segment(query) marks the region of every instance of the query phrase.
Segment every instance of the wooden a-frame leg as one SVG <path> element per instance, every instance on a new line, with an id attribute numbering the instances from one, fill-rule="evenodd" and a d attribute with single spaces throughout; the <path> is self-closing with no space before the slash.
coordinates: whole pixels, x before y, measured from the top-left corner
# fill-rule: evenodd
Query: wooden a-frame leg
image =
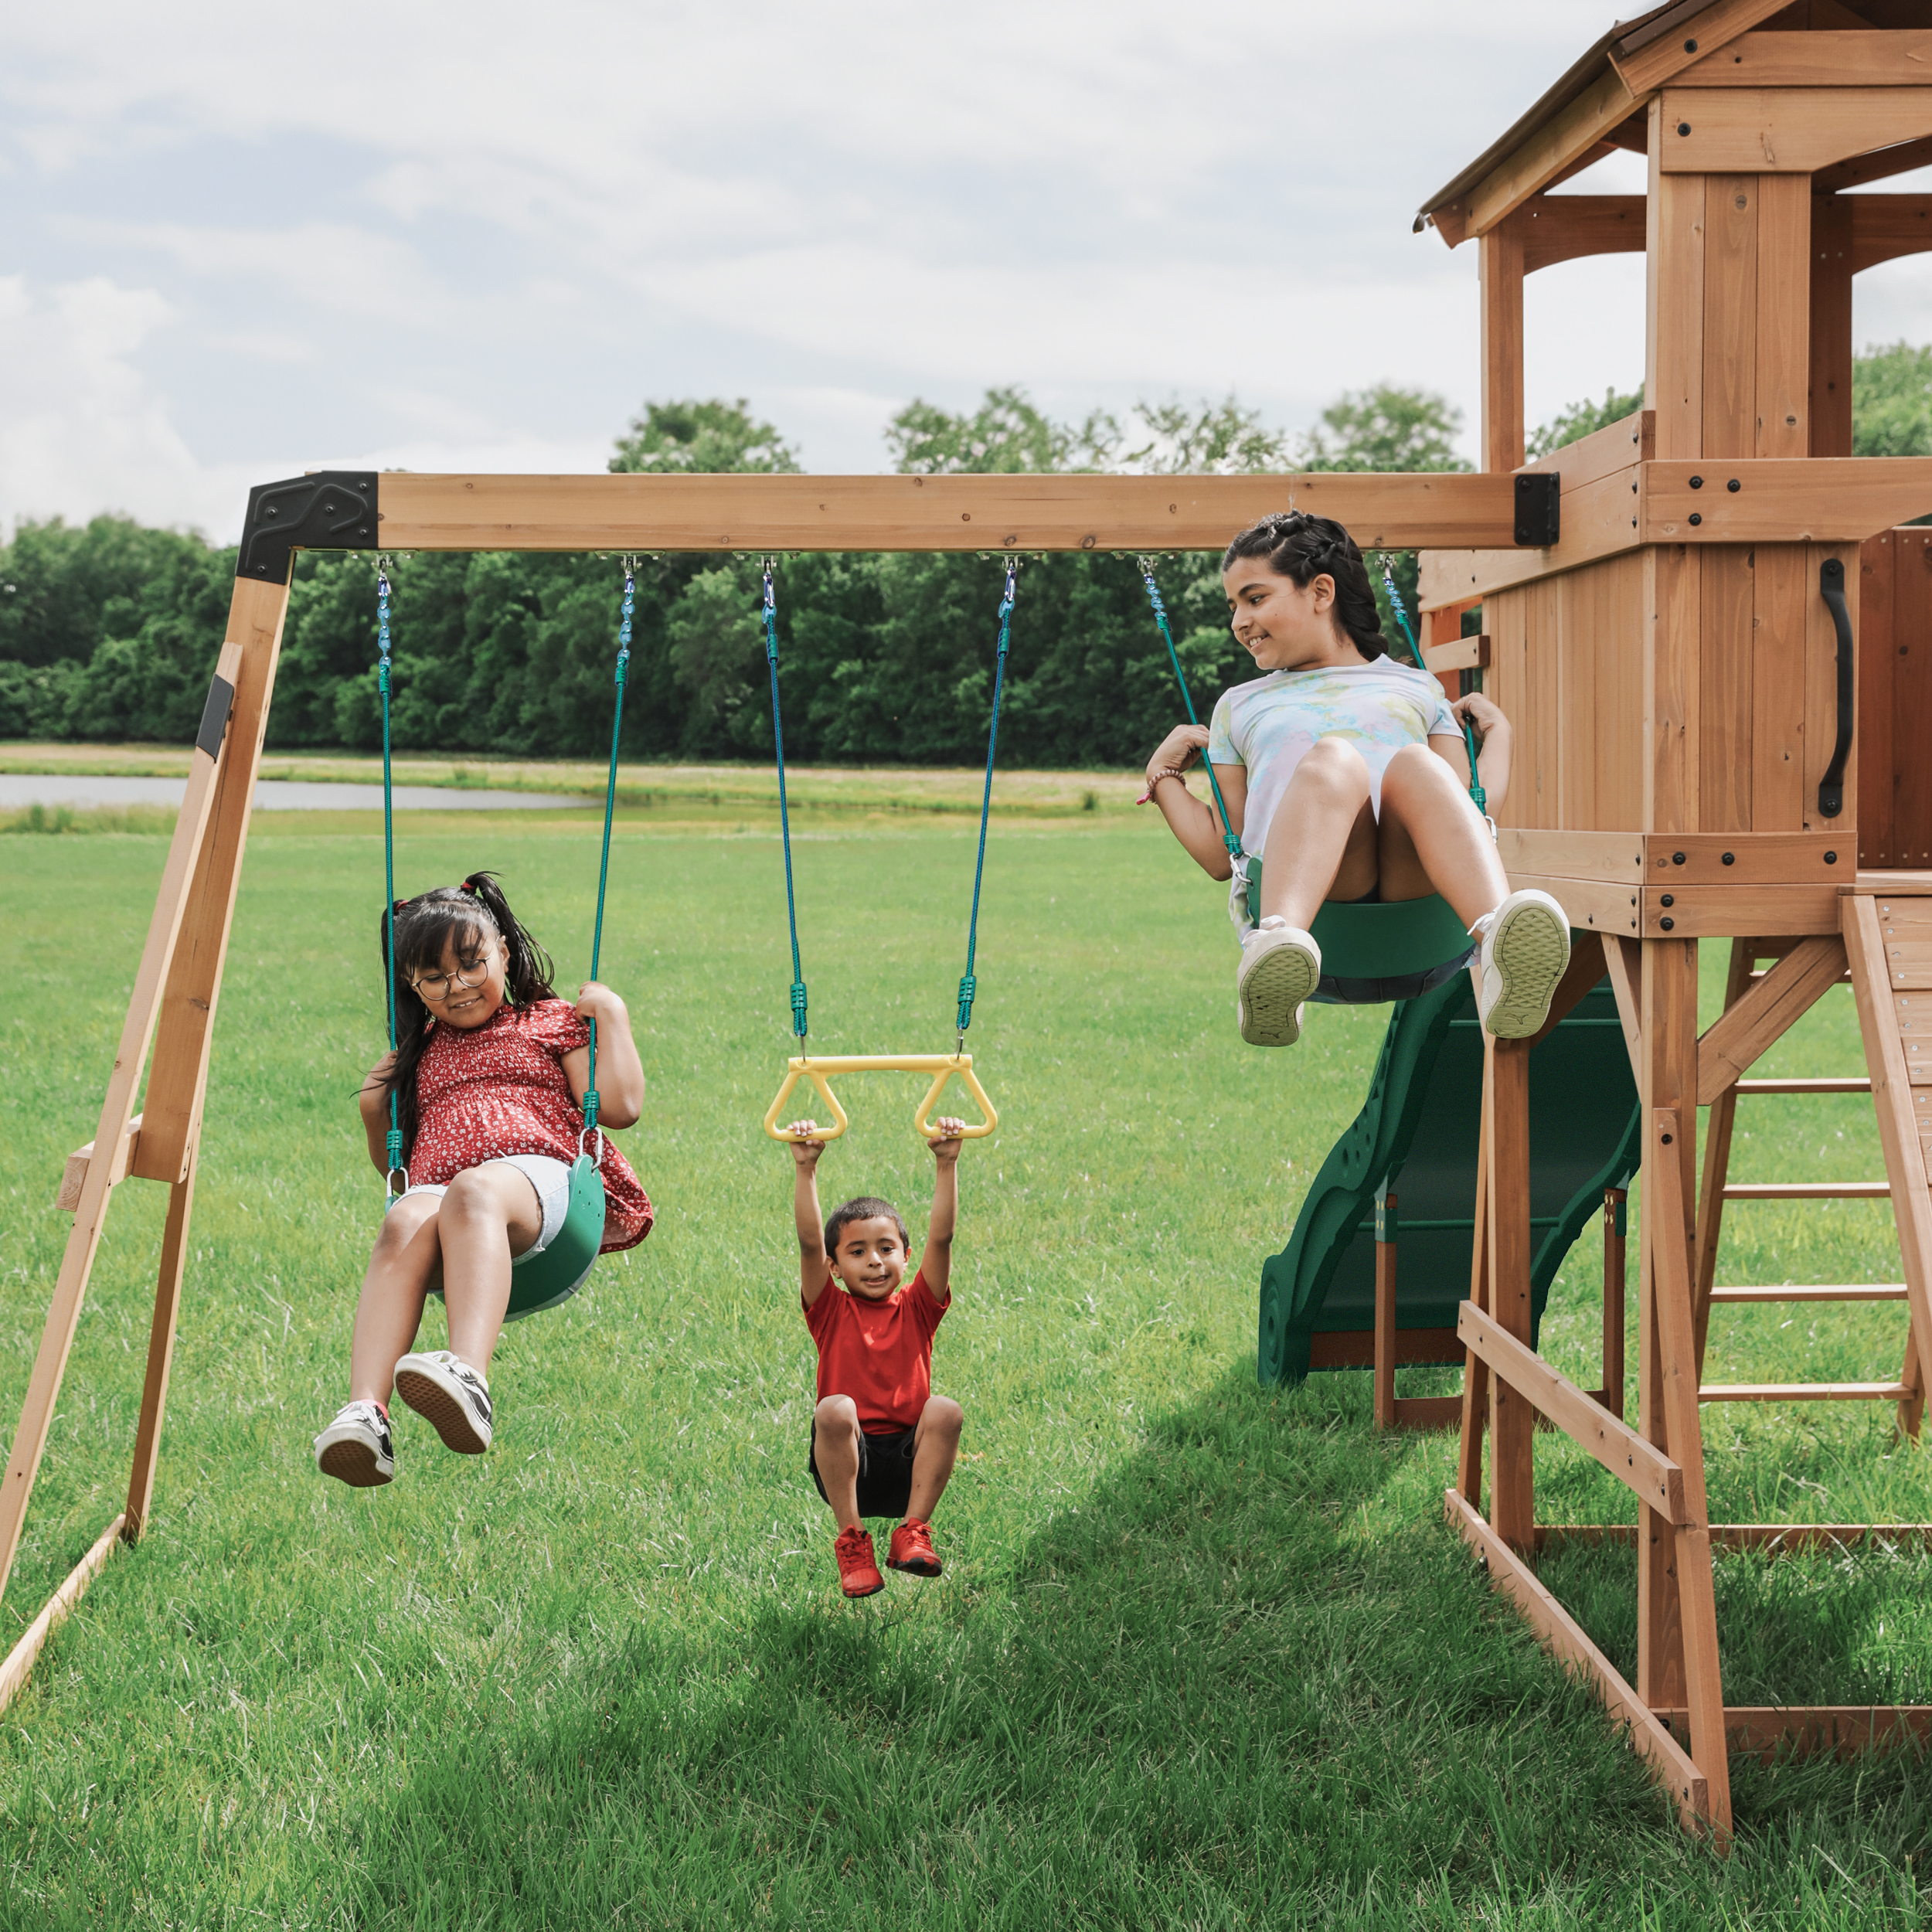
<path id="1" fill-rule="evenodd" d="M 138 1542 L 143 1532 L 151 1499 L 161 1427 L 165 1404 L 195 1183 L 195 1151 L 191 1148 L 188 1175 L 171 1188 L 151 1328 L 150 1342 L 122 1536 L 130 1545 Z"/>
<path id="2" fill-rule="evenodd" d="M 1603 1363 L 1602 1400 L 1604 1406 L 1621 1420 L 1624 1414 L 1624 1355 L 1627 1191 L 1620 1188 L 1608 1188 L 1604 1195 L 1602 1355 Z"/>
<path id="3" fill-rule="evenodd" d="M 1723 1189 L 1726 1182 L 1738 1095 L 1734 1083 L 1726 1087 L 1711 1104 L 1706 1121 L 1702 1185 L 1698 1199 L 1693 1315 L 1699 1370 L 1701 1377 L 1706 1351 L 1712 1292 L 1714 1284 L 1723 1209 Z M 1729 1011 L 1750 988 L 1757 942 L 1741 937 L 1733 940 L 1725 998 L 1725 1010 Z"/>
<path id="4" fill-rule="evenodd" d="M 1458 1491 L 1474 1511 L 1482 1512 L 1482 1442 L 1488 1412 L 1489 1372 L 1487 1363 L 1472 1350 L 1465 1350 L 1462 1422 L 1458 1456 Z M 1486 1209 L 1488 1142 L 1485 1103 L 1479 1135 L 1469 1301 L 1485 1314 L 1491 1311 L 1488 1270 L 1489 1247 Z"/>
<path id="5" fill-rule="evenodd" d="M 1668 1451 L 1682 1471 L 1685 1519 L 1675 1526 L 1672 1539 L 1682 1648 L 1684 1704 L 1688 1716 L 1691 1757 L 1707 1782 L 1709 1827 L 1719 1845 L 1728 1844 L 1732 1825 L 1721 1667 L 1717 1638 L 1693 1328 L 1689 1246 L 1681 1233 L 1686 1218 L 1678 1159 L 1681 1114 L 1673 1107 L 1651 1110 L 1645 1153 L 1655 1192 L 1646 1204 L 1646 1244 L 1652 1251 L 1653 1307 L 1658 1332 L 1658 1380 Z"/>
<path id="6" fill-rule="evenodd" d="M 1641 1095 L 1647 1124 L 1658 1107 L 1673 1109 L 1694 1123 L 1696 1056 L 1696 942 L 1658 940 L 1642 942 L 1641 975 Z M 1685 1704 L 1684 1652 L 1674 1531 L 1667 1517 L 1639 1502 L 1638 1693 L 1651 1709 Z M 1643 1206 L 1639 1246 L 1638 1429 L 1647 1440 L 1671 1452 L 1663 1383 L 1665 1360 L 1658 1320 L 1655 1224 L 1663 1213 L 1655 1172 L 1661 1154 L 1656 1136 L 1647 1132 L 1642 1153 Z M 1688 1262 L 1693 1233 L 1682 1207 L 1695 1177 L 1685 1172 L 1686 1158 L 1695 1160 L 1692 1134 L 1675 1134 L 1668 1155 L 1678 1173 L 1677 1219 L 1671 1228 Z"/>
<path id="7" fill-rule="evenodd" d="M 1488 1282 L 1493 1318 L 1517 1340 L 1530 1345 L 1532 1330 L 1530 1266 L 1528 1042 L 1497 1040 L 1485 1036 L 1485 1202 Z M 1499 1538 L 1520 1553 L 1530 1553 L 1534 1542 L 1533 1407 L 1498 1375 L 1488 1377 L 1491 1455 L 1491 1524 Z"/>

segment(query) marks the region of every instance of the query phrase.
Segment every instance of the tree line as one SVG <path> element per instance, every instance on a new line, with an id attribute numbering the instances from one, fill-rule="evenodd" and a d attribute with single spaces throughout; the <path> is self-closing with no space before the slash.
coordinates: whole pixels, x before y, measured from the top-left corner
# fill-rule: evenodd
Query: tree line
<path id="1" fill-rule="evenodd" d="M 189 534 L 102 515 L 83 526 L 23 521 L 0 553 L 0 739 L 189 742 L 197 726 L 229 604 L 236 553 Z M 621 574 L 614 560 L 533 553 L 417 554 L 392 566 L 393 736 L 400 748 L 529 757 L 599 756 L 607 748 Z M 968 554 L 799 555 L 781 562 L 775 581 L 787 755 L 807 762 L 957 764 L 984 755 L 1003 565 Z M 1015 389 L 990 390 L 978 410 L 955 414 L 915 400 L 888 426 L 887 452 L 900 474 L 1458 470 L 1458 413 L 1440 396 L 1388 385 L 1343 396 L 1299 437 L 1271 430 L 1238 402 L 1153 404 L 1057 423 Z M 1133 559 L 1082 553 L 1026 560 L 1020 573 L 1002 730 L 1004 755 L 1033 766 L 1121 766 L 1141 759 L 1178 713 L 1171 672 Z M 769 756 L 773 742 L 754 560 L 676 554 L 641 566 L 622 750 L 628 758 L 730 759 Z M 303 553 L 296 563 L 268 740 L 275 747 L 369 750 L 379 743 L 373 568 L 370 559 Z M 634 473 L 796 472 L 794 449 L 742 401 L 650 403 L 617 442 L 610 469 Z M 1854 387 L 1857 453 L 1932 453 L 1932 350 L 1899 346 L 1859 359 Z M 1167 560 L 1158 571 L 1181 658 L 1200 708 L 1252 668 L 1230 635 L 1213 557 Z M 1639 406 L 1641 396 L 1610 391 L 1546 424 L 1533 446 L 1543 454 Z M 1401 553 L 1391 563 L 1413 615 L 1415 559 Z"/>

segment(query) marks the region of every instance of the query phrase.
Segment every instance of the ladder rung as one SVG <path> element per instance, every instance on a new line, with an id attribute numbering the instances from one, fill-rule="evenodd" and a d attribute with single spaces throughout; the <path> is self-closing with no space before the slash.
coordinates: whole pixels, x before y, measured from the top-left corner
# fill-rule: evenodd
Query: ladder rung
<path id="1" fill-rule="evenodd" d="M 1740 1080 L 1733 1084 L 1738 1094 L 1868 1094 L 1872 1090 L 1869 1077 L 1847 1077 Z"/>
<path id="2" fill-rule="evenodd" d="M 1763 1384 L 1706 1385 L 1699 1390 L 1701 1402 L 1903 1400 L 1912 1396 L 1915 1391 L 1903 1382 L 1806 1384 Z"/>
<path id="3" fill-rule="evenodd" d="M 1729 1185 L 1722 1189 L 1722 1197 L 1726 1200 L 1889 1199 L 1891 1189 L 1887 1182 L 1751 1183 Z"/>
<path id="4" fill-rule="evenodd" d="M 1784 1304 L 1903 1301 L 1908 1292 L 1903 1284 L 1866 1284 L 1753 1286 L 1716 1287 L 1710 1293 L 1713 1304 Z"/>

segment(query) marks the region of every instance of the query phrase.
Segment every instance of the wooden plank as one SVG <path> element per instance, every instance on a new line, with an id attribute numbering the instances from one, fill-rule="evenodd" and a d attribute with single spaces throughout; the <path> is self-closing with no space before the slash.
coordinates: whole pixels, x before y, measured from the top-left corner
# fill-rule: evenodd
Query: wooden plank
<path id="1" fill-rule="evenodd" d="M 1755 438 L 1747 451 L 1760 458 L 1804 458 L 1810 454 L 1808 417 L 1809 379 L 1808 301 L 1798 298 L 1808 284 L 1811 199 L 1809 180 L 1802 175 L 1762 174 L 1754 182 L 1758 214 L 1755 343 Z"/>
<path id="2" fill-rule="evenodd" d="M 1742 886 L 1809 883 L 1838 888 L 1850 884 L 1849 855 L 1840 832 L 1753 832 L 1741 834 L 1675 832 L 1642 835 L 1644 873 L 1649 882 L 1662 886 Z"/>
<path id="3" fill-rule="evenodd" d="M 1932 164 L 1932 136 L 1887 146 L 1814 172 L 1811 187 L 1815 199 L 1835 197 L 1847 190 Z"/>
<path id="4" fill-rule="evenodd" d="M 1491 661 L 1490 640 L 1486 633 L 1460 637 L 1444 644 L 1421 645 L 1421 655 L 1425 668 L 1435 675 L 1464 669 L 1487 669 Z"/>
<path id="5" fill-rule="evenodd" d="M 1904 532 L 1887 531 L 1867 540 L 1861 548 L 1859 568 L 1856 742 L 1860 753 L 1856 796 L 1858 862 L 1862 866 L 1887 866 L 1895 863 L 1895 777 L 1893 749 L 1893 605 L 1896 558 L 1905 554 Z M 1920 543 L 1920 554 L 1932 556 Z"/>
<path id="6" fill-rule="evenodd" d="M 123 1528 L 123 1519 L 118 1516 L 107 1527 L 43 1608 L 0 1665 L 0 1712 L 5 1709 L 23 1685 L 50 1634 L 64 1620 L 111 1553 Z"/>
<path id="7" fill-rule="evenodd" d="M 1818 1200 L 1888 1199 L 1890 1191 L 1889 1182 L 1883 1181 L 1848 1182 L 1785 1182 L 1729 1184 L 1724 1190 L 1726 1200 L 1764 1200 L 1784 1199 Z"/>
<path id="8" fill-rule="evenodd" d="M 1706 180 L 1704 301 L 1704 369 L 1702 457 L 1706 461 L 1754 454 L 1758 216 L 1757 176 L 1754 174 L 1713 175 Z"/>
<path id="9" fill-rule="evenodd" d="M 1675 1529 L 1675 1563 L 1684 1654 L 1684 1680 L 1691 1756 L 1708 1781 L 1712 1828 L 1719 1842 L 1728 1840 L 1731 1826 L 1730 1789 L 1705 1483 L 1686 1233 L 1689 1202 L 1684 1199 L 1682 1162 L 1685 1151 L 1694 1155 L 1694 1136 L 1682 1133 L 1676 1107 L 1649 1109 L 1649 1148 L 1658 1158 L 1645 1164 L 1646 1199 L 1655 1185 L 1656 1214 L 1645 1214 L 1647 1239 L 1652 1251 L 1662 1401 L 1667 1423 L 1668 1450 L 1683 1474 L 1685 1514 Z"/>
<path id="10" fill-rule="evenodd" d="M 1708 1818 L 1710 1807 L 1708 1781 L 1662 1723 L 1526 1565 L 1455 1491 L 1445 1492 L 1445 1516 L 1483 1560 L 1494 1587 L 1512 1601 L 1551 1653 L 1595 1690 L 1614 1721 L 1627 1727 L 1631 1747 L 1645 1759 L 1670 1796 L 1685 1829 L 1696 1829 Z"/>
<path id="11" fill-rule="evenodd" d="M 124 1536 L 131 1544 L 140 1541 L 150 1510 L 192 1208 L 196 1167 L 195 1149 L 191 1145 L 188 1175 L 172 1185 L 157 1276 L 157 1286 L 127 1502 L 124 1513 Z"/>
<path id="12" fill-rule="evenodd" d="M 1564 497 L 1612 475 L 1627 478 L 1633 465 L 1655 458 L 1655 418 L 1654 411 L 1644 408 L 1522 465 L 1524 472 L 1554 471 L 1560 477 L 1560 495 Z"/>
<path id="13" fill-rule="evenodd" d="M 1624 1222 L 1627 1209 L 1627 1191 L 1620 1188 L 1606 1189 L 1604 1213 L 1603 1396 L 1605 1406 L 1620 1422 L 1624 1413 L 1624 1342 L 1627 1261 Z"/>
<path id="14" fill-rule="evenodd" d="M 56 1211 L 70 1213 L 77 1209 L 96 1144 L 90 1141 L 67 1157 L 55 1204 Z M 134 1151 L 138 1143 L 143 1116 L 138 1114 L 132 1116 L 117 1148 L 110 1175 L 109 1186 L 116 1185 L 126 1176 Z"/>
<path id="15" fill-rule="evenodd" d="M 1707 1344 L 1710 1301 L 1714 1283 L 1739 1083 L 1734 1080 L 1713 1099 L 1706 1128 L 1702 1182 L 1699 1192 L 1693 1273 L 1693 1321 L 1699 1374 L 1701 1379 Z M 1723 1011 L 1728 1013 L 1750 989 L 1755 946 L 1749 939 L 1733 939 L 1728 968 Z"/>
<path id="16" fill-rule="evenodd" d="M 1818 935 L 1804 940 L 1722 1014 L 1696 1042 L 1696 1102 L 1706 1106 L 1745 1072 L 1838 980 L 1846 968 L 1845 944 L 1835 935 Z"/>
<path id="17" fill-rule="evenodd" d="M 1470 551 L 1425 550 L 1419 572 L 1420 602 L 1424 610 L 1488 599 L 1495 591 L 1521 583 L 1532 583 L 1638 548 L 1643 465 L 1637 464 L 1580 487 L 1563 498 L 1560 542 L 1546 549 Z"/>
<path id="18" fill-rule="evenodd" d="M 1730 546 L 1784 541 L 1860 544 L 1874 534 L 1932 511 L 1932 457 L 1870 457 L 1768 461 L 1730 457 L 1710 461 L 1655 463 L 1645 466 L 1640 514 L 1643 542 Z"/>
<path id="19" fill-rule="evenodd" d="M 111 1163 L 91 1162 L 67 1241 L 0 1490 L 0 1592 L 3 1590 L 19 1546 L 28 1502 L 39 1468 L 110 1198 Z M 217 760 L 198 750 L 192 757 L 190 770 L 94 1140 L 94 1145 L 119 1147 L 131 1117 L 133 1100 L 154 1030 L 163 987 L 185 909 L 189 888 L 212 810 L 219 770 Z M 218 655 L 217 674 L 233 680 L 239 667 L 240 648 L 230 642 Z"/>
<path id="20" fill-rule="evenodd" d="M 1866 1077 L 1741 1080 L 1735 1083 L 1733 1090 L 1737 1094 L 1869 1094 L 1872 1084 Z"/>
<path id="21" fill-rule="evenodd" d="M 1393 1404 L 1393 1427 L 1397 1430 L 1433 1430 L 1457 1427 L 1462 1413 L 1463 1402 L 1461 1396 L 1430 1397 L 1397 1397 Z"/>
<path id="22" fill-rule="evenodd" d="M 1642 827 L 1646 832 L 1673 835 L 1696 831 L 1699 826 L 1702 552 L 1682 546 L 1651 549 L 1644 557 L 1643 704 L 1645 751 L 1643 764 Z"/>
<path id="23" fill-rule="evenodd" d="M 1484 236 L 1545 186 L 1558 173 L 1626 119 L 1639 104 L 1614 70 L 1606 72 L 1509 155 L 1462 199 L 1456 211 L 1462 234 Z M 1431 211 L 1443 227 L 1442 211 Z"/>
<path id="24" fill-rule="evenodd" d="M 1883 1400 L 1896 1401 L 1911 1393 L 1906 1385 L 1900 1382 L 1864 1382 L 1856 1383 L 1807 1384 L 1727 1384 L 1702 1386 L 1699 1391 L 1699 1402 L 1844 1401 Z"/>
<path id="25" fill-rule="evenodd" d="M 1552 1422 L 1650 1506 L 1675 1524 L 1684 1519 L 1685 1496 L 1682 1472 L 1670 1458 L 1558 1372 L 1491 1317 L 1465 1301 L 1458 1309 L 1458 1332 L 1471 1352 L 1486 1364 L 1494 1380 L 1505 1384 Z"/>
<path id="26" fill-rule="evenodd" d="M 1932 1739 L 1932 1706 L 1726 1707 L 1724 1715 L 1727 1746 L 1751 1756 L 1774 1756 L 1793 1760 L 1828 1753 L 1845 1762 L 1867 1752 L 1897 1749 L 1923 1750 Z M 1655 1714 L 1679 1734 L 1685 1729 L 1683 1713 L 1674 1709 Z"/>
<path id="27" fill-rule="evenodd" d="M 1526 1043 L 1485 1036 L 1484 1114 L 1488 1170 L 1485 1201 L 1492 1309 L 1482 1319 L 1528 1349 L 1533 1330 L 1529 1216 L 1529 1053 Z M 1534 1524 L 1532 1406 L 1493 1369 L 1490 1385 L 1491 1523 L 1501 1539 L 1526 1549 Z M 1467 1344 L 1471 1339 L 1459 1315 L 1458 1332 Z"/>
<path id="28" fill-rule="evenodd" d="M 1713 1304 L 1774 1305 L 1904 1301 L 1907 1292 L 1903 1284 L 1838 1284 L 1714 1287 L 1709 1297 Z"/>
<path id="29" fill-rule="evenodd" d="M 1465 1347 L 1461 1421 L 1458 1454 L 1457 1492 L 1479 1518 L 1483 1508 L 1482 1448 L 1489 1393 L 1487 1364 Z M 1480 1127 L 1468 1301 L 1485 1313 L 1490 1309 L 1487 1202 L 1488 1146 L 1485 1107 Z"/>
<path id="30" fill-rule="evenodd" d="M 1866 1060 L 1872 1077 L 1873 1102 L 1891 1193 L 1913 1338 L 1917 1345 L 1932 1335 L 1932 1194 L 1927 1188 L 1927 1158 L 1923 1128 L 1932 1126 L 1932 1116 L 1913 1104 L 1932 1091 L 1921 1087 L 1916 1097 L 1906 1077 L 1903 1046 L 1886 981 L 1877 902 L 1861 892 L 1848 897 L 1845 905 L 1845 937 Z M 1912 1366 L 1921 1360 L 1915 1345 Z"/>
<path id="31" fill-rule="evenodd" d="M 1852 454 L 1852 380 L 1853 345 L 1852 295 L 1854 211 L 1847 199 L 1815 193 L 1811 220 L 1809 300 L 1809 454 L 1813 459 L 1849 459 Z M 1928 144 L 1927 160 L 1932 160 L 1932 144 Z"/>
<path id="32" fill-rule="evenodd" d="M 1666 90 L 1662 98 L 1666 134 L 1660 165 L 1664 173 L 1784 172 L 1808 175 L 1876 147 L 1922 138 L 1932 131 L 1932 89 L 1896 87 Z"/>
<path id="33" fill-rule="evenodd" d="M 1453 1365 L 1462 1361 L 1464 1352 L 1453 1327 L 1396 1329 L 1394 1338 L 1396 1366 Z M 1317 1331 L 1311 1338 L 1311 1367 L 1315 1369 L 1373 1369 L 1375 1338 L 1372 1331 Z"/>
<path id="34" fill-rule="evenodd" d="M 1808 604 L 1818 597 L 1815 583 L 1808 582 L 1808 546 L 1767 545 L 1757 547 L 1753 572 L 1753 615 L 1750 643 L 1752 712 L 1749 747 L 1751 783 L 1751 824 L 1753 834 L 1800 833 L 1812 818 L 1805 801 L 1806 684 L 1805 663 Z M 1821 869 L 1842 873 L 1850 868 L 1852 848 L 1847 842 L 1845 867 Z"/>
<path id="35" fill-rule="evenodd" d="M 1604 829 L 1636 828 L 1643 823 L 1645 743 L 1644 723 L 1644 669 L 1637 643 L 1644 635 L 1645 570 L 1641 556 L 1629 553 L 1590 573 L 1603 588 L 1604 602 L 1596 651 L 1595 709 L 1600 726 L 1595 748 L 1598 764 L 1597 825 Z"/>
<path id="36" fill-rule="evenodd" d="M 1922 528 L 1896 533 L 1895 624 L 1889 657 L 1892 736 L 1889 756 L 1876 781 L 1893 783 L 1895 812 L 1894 866 L 1924 866 L 1932 863 L 1932 761 L 1923 749 L 1932 743 L 1932 531 Z M 1862 745 L 1855 739 L 1852 758 L 1859 770 L 1879 752 L 1878 740 Z M 1860 637 L 1859 675 L 1876 656 L 1864 647 L 1862 611 L 1855 611 L 1855 630 Z"/>
<path id="37" fill-rule="evenodd" d="M 1675 889 L 1647 886 L 1641 896 L 1641 931 L 1644 937 L 1730 937 L 1777 926 L 1794 933 L 1822 937 L 1837 929 L 1839 889 L 1829 886 L 1800 885 Z"/>
<path id="38" fill-rule="evenodd" d="M 1520 249 L 1523 274 L 1575 259 L 1619 253 L 1643 252 L 1646 246 L 1646 197 L 1641 195 L 1543 195 L 1532 196 L 1493 233 L 1512 233 Z"/>
<path id="39" fill-rule="evenodd" d="M 1796 32 L 1761 30 L 1745 33 L 1717 51 L 1701 56 L 1676 77 L 1678 85 L 1698 88 L 1852 88 L 1906 85 L 1932 86 L 1932 33 L 1922 30 L 1864 31 L 1813 30 Z"/>
<path id="40" fill-rule="evenodd" d="M 1852 271 L 1855 274 L 1889 260 L 1932 250 L 1932 198 L 1922 194 L 1855 195 L 1847 198 L 1852 216 Z"/>
<path id="41" fill-rule="evenodd" d="M 1699 64 L 1781 10 L 1787 0 L 1715 0 L 1713 5 L 1668 9 L 1649 18 L 1611 49 L 1610 58 L 1634 92 L 1645 93 L 1679 77 L 1694 64 Z"/>
<path id="42" fill-rule="evenodd" d="M 1660 103 L 1652 102 L 1650 121 L 1651 145 L 1648 232 L 1646 406 L 1655 413 L 1657 459 L 1697 458 L 1702 452 L 1705 301 L 1705 184 L 1702 178 L 1663 174 L 1658 156 L 1663 134 Z"/>
<path id="43" fill-rule="evenodd" d="M 391 550 L 948 550 L 1219 549 L 1235 531 L 1270 512 L 1295 507 L 1338 519 L 1364 548 L 1500 549 L 1514 543 L 1514 485 L 1508 477 L 1447 473 L 1387 475 L 1327 472 L 1237 476 L 971 475 L 864 476 L 583 474 L 573 476 L 454 475 L 384 472 L 378 485 L 383 545 Z"/>
<path id="44" fill-rule="evenodd" d="M 1641 1027 L 1641 942 L 1622 937 L 1607 937 L 1604 946 L 1605 965 L 1612 987 L 1634 1078 L 1641 1087 L 1645 1074 Z"/>
<path id="45" fill-rule="evenodd" d="M 1744 832 L 1752 827 L 1753 625 L 1754 588 L 1751 551 L 1726 546 L 1706 552 L 1702 581 L 1700 642 L 1700 826 L 1720 832 Z"/>
<path id="46" fill-rule="evenodd" d="M 1512 226 L 1506 223 L 1481 236 L 1478 245 L 1481 351 L 1480 444 L 1485 471 L 1514 471 L 1525 462 L 1523 305 L 1524 255 L 1521 239 Z"/>
<path id="47" fill-rule="evenodd" d="M 1888 1525 L 1855 1524 L 1713 1524 L 1708 1526 L 1713 1547 L 1753 1550 L 1773 1556 L 1836 1548 L 1852 1549 L 1870 1542 L 1900 1549 L 1932 1549 L 1932 1524 Z M 1638 1536 L 1634 1525 L 1539 1525 L 1536 1542 L 1539 1553 L 1570 1543 L 1590 1547 L 1635 1544 Z"/>
<path id="48" fill-rule="evenodd" d="M 145 1102 L 142 1138 L 131 1171 L 140 1176 L 175 1184 L 185 1177 L 199 1125 L 226 954 L 287 601 L 287 587 L 236 579 L 227 620 L 227 648 L 238 651 L 233 710 L 205 838 L 191 883 L 178 944 L 165 981 Z"/>

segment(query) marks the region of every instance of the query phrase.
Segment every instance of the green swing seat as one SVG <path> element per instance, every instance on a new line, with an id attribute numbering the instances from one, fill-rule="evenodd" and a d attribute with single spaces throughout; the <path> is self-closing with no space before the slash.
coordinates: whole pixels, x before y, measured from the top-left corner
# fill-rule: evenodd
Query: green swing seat
<path id="1" fill-rule="evenodd" d="M 1417 998 L 1445 984 L 1467 966 L 1477 948 L 1463 923 L 1444 899 L 1434 894 L 1408 901 L 1324 903 L 1310 928 L 1321 951 L 1322 975 L 1313 999 L 1320 1004 L 1374 1004 Z M 1250 920 L 1259 923 L 1263 863 L 1256 857 L 1247 860 L 1247 904 Z"/>

